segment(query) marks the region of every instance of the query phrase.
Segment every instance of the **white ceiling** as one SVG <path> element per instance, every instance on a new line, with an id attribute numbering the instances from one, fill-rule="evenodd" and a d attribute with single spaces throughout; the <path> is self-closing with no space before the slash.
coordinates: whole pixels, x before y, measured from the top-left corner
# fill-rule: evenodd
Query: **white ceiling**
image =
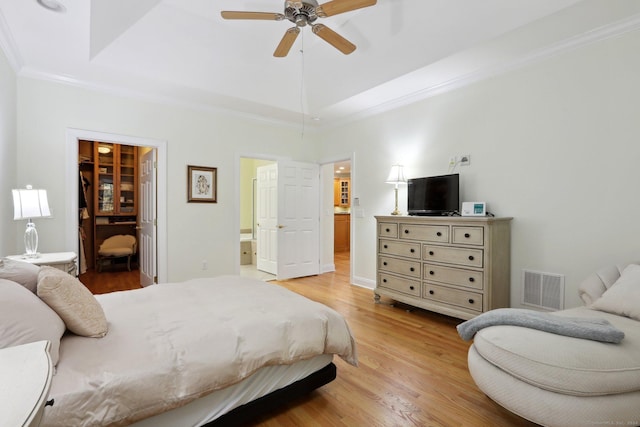
<path id="1" fill-rule="evenodd" d="M 621 21 L 619 12 L 602 13 L 613 0 L 381 0 L 375 6 L 321 19 L 323 23 L 354 43 L 358 49 L 350 55 L 344 55 L 313 34 L 308 26 L 303 29 L 287 58 L 274 58 L 272 54 L 284 33 L 292 24 L 288 21 L 226 21 L 219 16 L 222 10 L 283 12 L 283 0 L 56 0 L 67 9 L 63 14 L 44 9 L 36 0 L 0 0 L 0 45 L 20 75 L 49 79 L 121 93 L 133 94 L 205 108 L 226 110 L 299 125 L 304 113 L 310 126 L 323 126 L 337 123 L 424 97 L 456 82 L 484 77 L 608 24 Z"/>

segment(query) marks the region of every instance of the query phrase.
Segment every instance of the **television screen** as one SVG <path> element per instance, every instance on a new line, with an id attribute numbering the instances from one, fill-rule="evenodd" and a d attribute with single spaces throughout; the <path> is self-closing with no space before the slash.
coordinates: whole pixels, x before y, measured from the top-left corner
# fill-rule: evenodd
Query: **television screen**
<path id="1" fill-rule="evenodd" d="M 459 208 L 459 174 L 450 174 L 446 175 L 408 179 L 408 211 L 409 215 L 448 215 L 457 212 Z"/>

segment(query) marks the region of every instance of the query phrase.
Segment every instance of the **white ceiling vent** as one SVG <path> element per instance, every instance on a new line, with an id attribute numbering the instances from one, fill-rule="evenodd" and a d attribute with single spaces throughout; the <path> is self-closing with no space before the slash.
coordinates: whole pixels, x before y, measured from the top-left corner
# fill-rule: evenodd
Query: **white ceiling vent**
<path id="1" fill-rule="evenodd" d="M 565 276 L 559 274 L 549 273 L 527 270 L 523 270 L 523 275 L 522 304 L 536 307 L 548 310 L 560 310 L 564 308 L 564 292 Z"/>

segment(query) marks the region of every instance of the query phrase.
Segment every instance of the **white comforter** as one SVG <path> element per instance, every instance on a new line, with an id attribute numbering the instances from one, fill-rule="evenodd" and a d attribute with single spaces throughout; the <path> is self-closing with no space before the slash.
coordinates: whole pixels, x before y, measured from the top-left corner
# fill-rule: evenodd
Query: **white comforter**
<path id="1" fill-rule="evenodd" d="M 156 285 L 143 289 L 96 296 L 105 312 L 109 325 L 109 333 L 101 339 L 64 335 L 60 349 L 60 356 L 49 397 L 55 399 L 54 406 L 46 408 L 41 426 L 87 426 L 126 425 L 137 420 L 181 406 L 199 397 L 242 380 L 263 366 L 278 364 L 289 364 L 321 354 L 337 354 L 352 365 L 357 363 L 355 341 L 344 318 L 333 310 L 274 284 L 232 276 L 196 280 L 180 283 Z"/>

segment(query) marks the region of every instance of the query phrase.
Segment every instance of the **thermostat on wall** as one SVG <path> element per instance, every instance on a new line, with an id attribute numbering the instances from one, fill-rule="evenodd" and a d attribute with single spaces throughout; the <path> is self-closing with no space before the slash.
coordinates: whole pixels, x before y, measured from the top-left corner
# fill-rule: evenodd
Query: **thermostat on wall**
<path id="1" fill-rule="evenodd" d="M 461 216 L 486 216 L 486 202 L 462 202 L 462 211 Z"/>

